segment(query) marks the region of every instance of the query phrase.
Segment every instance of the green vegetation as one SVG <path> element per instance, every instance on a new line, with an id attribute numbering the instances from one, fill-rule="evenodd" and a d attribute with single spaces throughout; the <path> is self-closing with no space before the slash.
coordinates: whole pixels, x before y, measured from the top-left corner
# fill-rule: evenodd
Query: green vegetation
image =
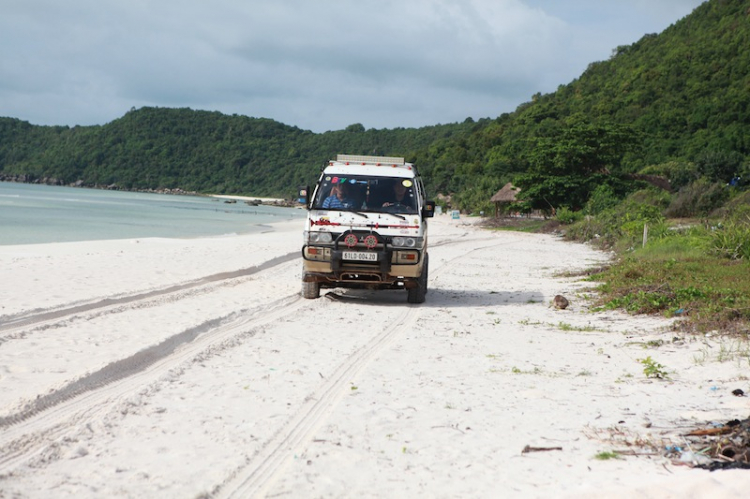
<path id="1" fill-rule="evenodd" d="M 568 332 L 572 331 L 583 332 L 591 332 L 602 331 L 592 326 L 574 326 L 568 323 L 563 322 L 559 322 L 556 327 L 563 331 L 567 331 Z"/>
<path id="2" fill-rule="evenodd" d="M 88 186 L 113 187 L 130 190 L 177 188 L 195 192 L 285 197 L 292 198 L 298 186 L 311 183 L 316 179 L 322 165 L 338 153 L 402 155 L 435 142 L 468 133 L 472 127 L 467 124 L 441 125 L 417 129 L 376 130 L 362 131 L 361 125 L 340 131 L 316 134 L 270 120 L 186 109 L 143 108 L 130 111 L 121 118 L 103 126 L 81 127 L 38 127 L 12 118 L 0 118 L 0 178 L 22 178 L 66 185 L 78 182 Z"/>
<path id="3" fill-rule="evenodd" d="M 533 148 L 528 154 L 529 166 L 526 172 L 515 177 L 514 184 L 521 189 L 522 205 L 524 209 L 555 210 L 563 208 L 575 211 L 580 211 L 596 189 L 604 185 L 625 194 L 631 188 L 632 181 L 625 178 L 621 163 L 625 153 L 635 148 L 638 135 L 632 128 L 624 126 L 590 124 L 584 114 L 576 114 L 562 120 L 561 127 L 534 140 Z"/>
<path id="4" fill-rule="evenodd" d="M 501 218 L 492 220 L 492 224 L 487 227 L 492 230 L 525 232 L 530 233 L 536 233 L 542 231 L 547 224 L 547 222 L 539 219 L 529 219 L 525 218 L 517 219 L 503 219 Z"/>
<path id="5" fill-rule="evenodd" d="M 618 459 L 620 458 L 620 454 L 615 451 L 604 451 L 597 453 L 594 457 L 595 459 L 600 460 L 605 460 Z"/>
<path id="6" fill-rule="evenodd" d="M 647 378 L 669 379 L 668 371 L 667 373 L 665 366 L 655 361 L 649 356 L 643 359 L 639 359 L 639 361 L 644 367 L 643 371 Z"/>
<path id="7" fill-rule="evenodd" d="M 715 212 L 712 218 L 670 221 L 663 217 L 664 204 L 661 197 L 638 192 L 612 209 L 569 226 L 567 237 L 613 248 L 620 254 L 614 265 L 591 276 L 590 280 L 603 282 L 597 288 L 600 293 L 599 306 L 605 309 L 623 309 L 631 313 L 648 314 L 658 313 L 668 317 L 684 318 L 677 326 L 689 331 L 704 332 L 718 330 L 724 333 L 746 336 L 750 329 L 750 263 L 746 250 L 750 242 L 750 207 L 746 201 L 733 208 L 731 202 Z M 647 243 L 643 244 L 643 226 L 649 226 Z M 747 197 L 747 192 L 734 197 Z"/>
<path id="8" fill-rule="evenodd" d="M 523 370 L 515 366 L 514 365 L 511 369 L 511 373 L 516 374 L 524 374 L 539 375 L 543 373 L 543 371 L 538 367 L 534 367 L 533 370 Z"/>

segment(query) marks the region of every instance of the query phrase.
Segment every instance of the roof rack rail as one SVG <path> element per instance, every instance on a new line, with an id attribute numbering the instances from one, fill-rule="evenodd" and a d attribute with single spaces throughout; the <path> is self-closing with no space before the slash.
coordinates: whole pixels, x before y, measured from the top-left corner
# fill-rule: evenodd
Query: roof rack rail
<path id="1" fill-rule="evenodd" d="M 403 157 L 368 156 L 356 155 L 338 154 L 336 160 L 336 161 L 341 162 L 370 164 L 381 164 L 398 165 L 400 166 L 405 165 L 405 161 Z"/>

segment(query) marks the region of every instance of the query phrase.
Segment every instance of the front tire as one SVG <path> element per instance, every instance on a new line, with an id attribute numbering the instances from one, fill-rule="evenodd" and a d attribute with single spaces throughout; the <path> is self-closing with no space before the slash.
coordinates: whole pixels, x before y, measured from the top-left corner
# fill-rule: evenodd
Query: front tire
<path id="1" fill-rule="evenodd" d="M 407 302 L 414 304 L 422 304 L 425 300 L 428 287 L 428 276 L 429 258 L 426 253 L 423 268 L 421 273 L 417 280 L 417 286 L 408 290 Z"/>
<path id="2" fill-rule="evenodd" d="M 302 294 L 305 299 L 315 299 L 319 298 L 320 294 L 320 283 L 316 282 L 302 282 Z"/>

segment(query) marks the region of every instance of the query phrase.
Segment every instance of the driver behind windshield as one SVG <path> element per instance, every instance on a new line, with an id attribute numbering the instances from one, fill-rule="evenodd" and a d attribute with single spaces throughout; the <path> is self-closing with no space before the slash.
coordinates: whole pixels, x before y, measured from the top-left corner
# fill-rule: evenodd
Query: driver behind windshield
<path id="1" fill-rule="evenodd" d="M 402 181 L 398 181 L 393 184 L 392 193 L 388 201 L 383 203 L 381 207 L 400 207 L 409 209 L 409 211 L 413 210 L 414 202 L 410 187 L 411 187 L 411 180 L 404 180 Z"/>

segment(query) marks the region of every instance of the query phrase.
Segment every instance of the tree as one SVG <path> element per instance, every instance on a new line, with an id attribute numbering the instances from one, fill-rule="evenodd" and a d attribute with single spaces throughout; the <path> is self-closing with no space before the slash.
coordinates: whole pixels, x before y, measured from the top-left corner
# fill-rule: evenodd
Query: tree
<path id="1" fill-rule="evenodd" d="M 357 133 L 361 133 L 365 132 L 365 128 L 362 124 L 358 123 L 348 125 L 345 130 L 346 132 Z"/>
<path id="2" fill-rule="evenodd" d="M 634 184 L 625 178 L 620 165 L 625 152 L 634 150 L 639 136 L 631 127 L 620 125 L 600 125 L 588 123 L 582 115 L 576 114 L 566 119 L 563 126 L 550 136 L 537 138 L 528 158 L 530 166 L 528 172 L 517 176 L 513 183 L 521 189 L 519 199 L 531 209 L 554 210 L 564 206 L 578 211 L 584 206 L 595 189 L 605 183 L 610 185 L 617 195 Z"/>
<path id="3" fill-rule="evenodd" d="M 706 151 L 697 158 L 696 165 L 699 173 L 710 180 L 727 183 L 742 170 L 743 156 L 735 151 L 725 152 L 727 151 L 717 151 Z"/>

